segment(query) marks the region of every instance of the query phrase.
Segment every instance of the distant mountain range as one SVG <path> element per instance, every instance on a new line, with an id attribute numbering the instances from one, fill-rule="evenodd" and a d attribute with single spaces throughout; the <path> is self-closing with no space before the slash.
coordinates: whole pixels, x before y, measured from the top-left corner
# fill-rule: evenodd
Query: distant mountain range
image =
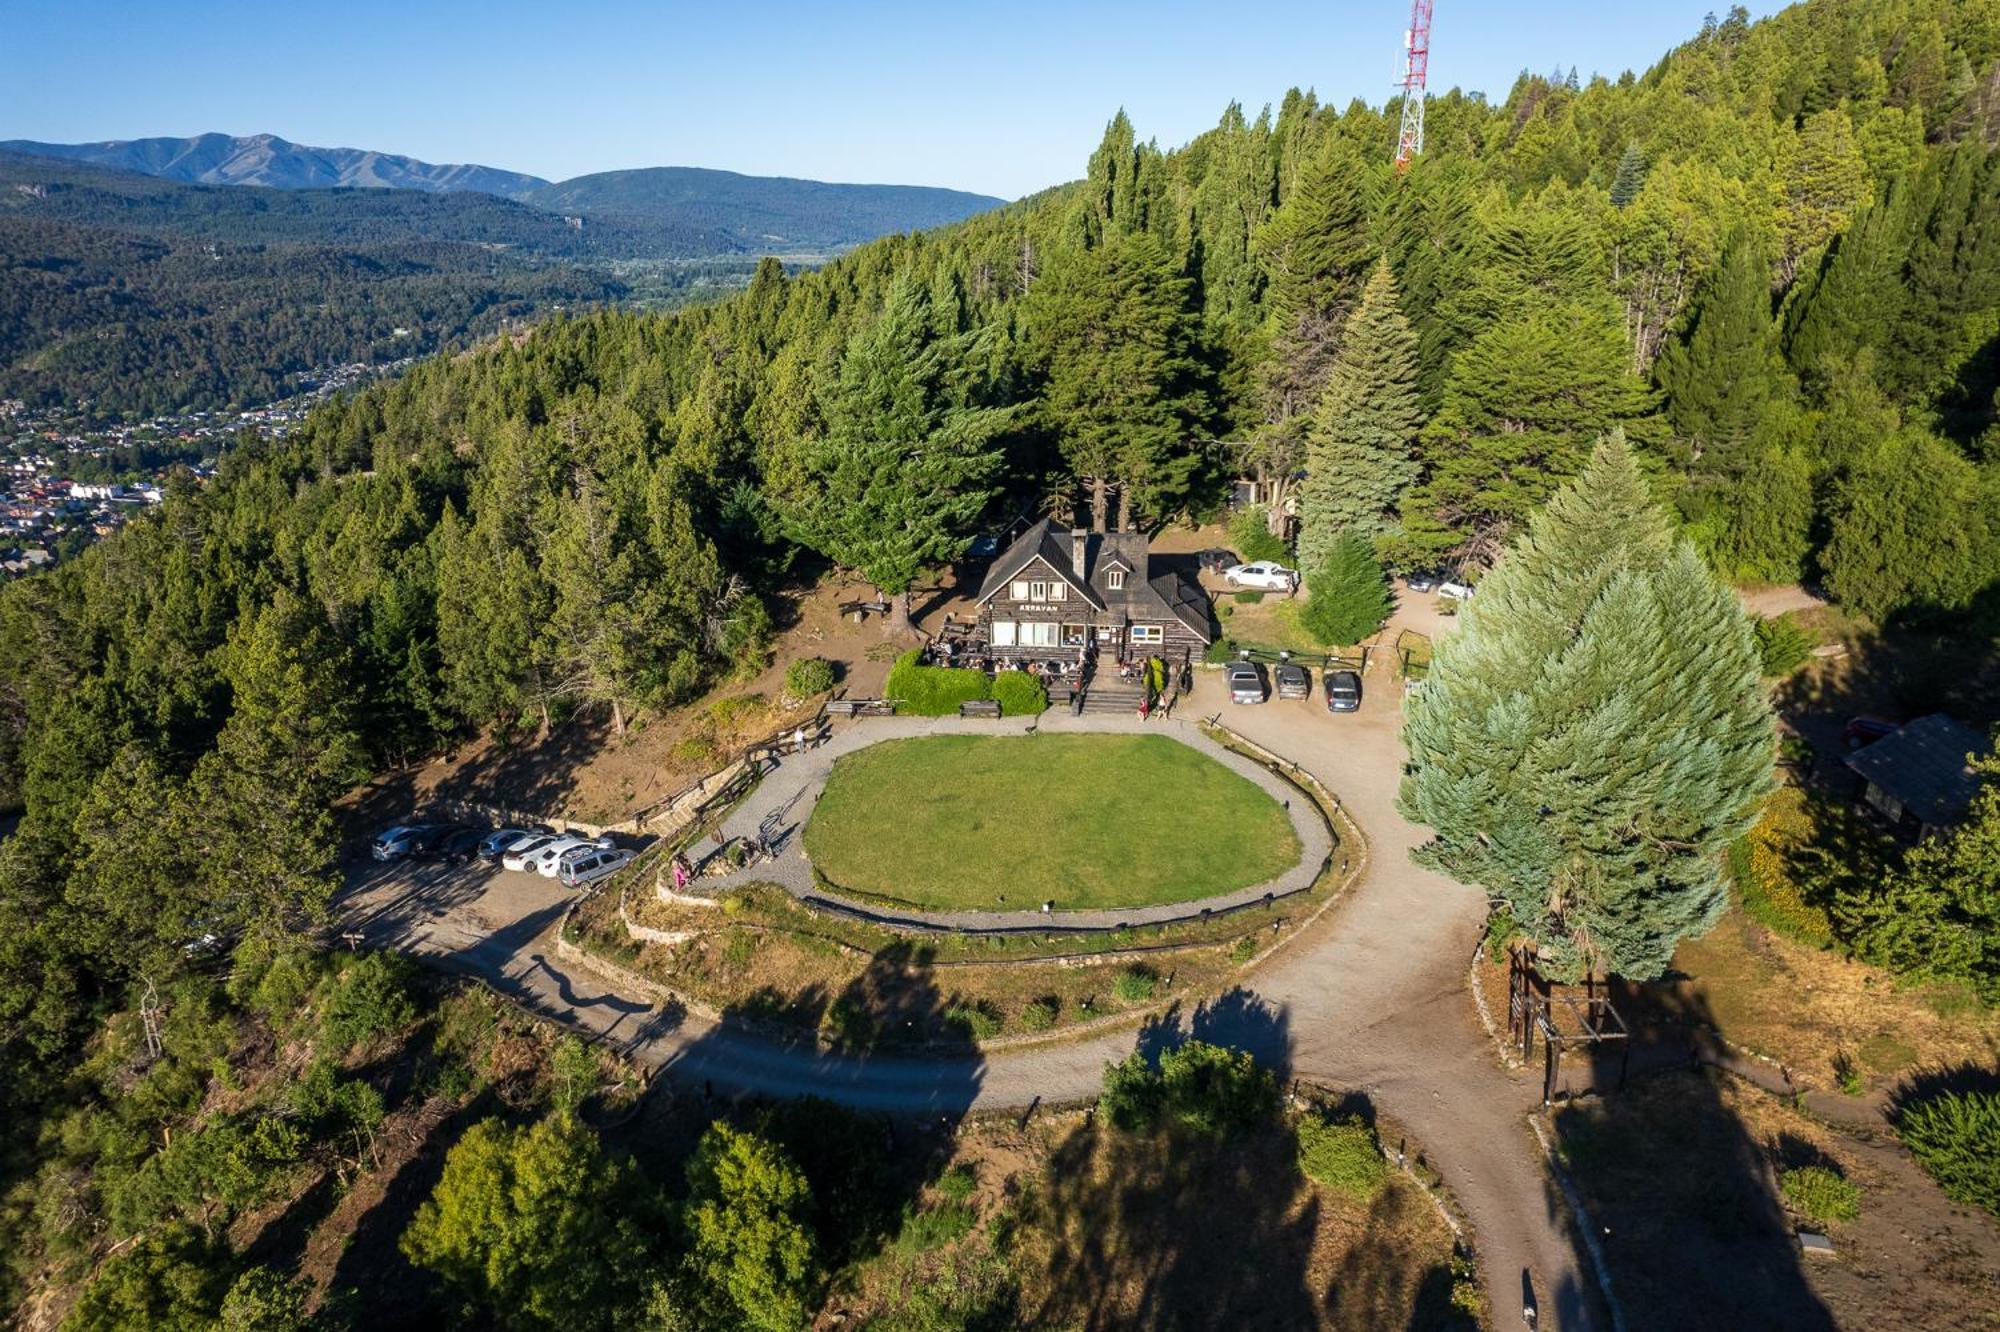
<path id="1" fill-rule="evenodd" d="M 683 167 L 660 167 L 593 174 L 553 183 L 534 176 L 476 164 L 434 164 L 372 150 L 302 146 L 269 134 L 240 137 L 211 133 L 187 138 L 151 138 L 83 144 L 56 144 L 22 140 L 0 141 L 0 150 L 81 163 L 191 184 L 302 190 L 366 188 L 495 195 L 544 210 L 574 216 L 618 218 L 626 224 L 718 233 L 730 237 L 729 251 L 801 252 L 843 248 L 889 233 L 943 225 L 999 205 L 998 198 L 954 190 L 904 185 L 839 184 Z"/>
<path id="2" fill-rule="evenodd" d="M 104 410 L 149 412 L 248 405 L 280 396 L 297 375 L 335 362 L 378 361 L 439 350 L 541 310 L 620 302 L 660 305 L 710 295 L 746 283 L 760 255 L 775 254 L 806 263 L 885 234 L 946 224 L 1002 203 L 987 196 L 924 187 L 835 184 L 672 167 L 594 174 L 559 183 L 478 165 L 435 165 L 381 152 L 303 147 L 272 136 L 207 135 L 80 145 L 0 143 L 0 395 L 46 405 L 87 400 Z"/>

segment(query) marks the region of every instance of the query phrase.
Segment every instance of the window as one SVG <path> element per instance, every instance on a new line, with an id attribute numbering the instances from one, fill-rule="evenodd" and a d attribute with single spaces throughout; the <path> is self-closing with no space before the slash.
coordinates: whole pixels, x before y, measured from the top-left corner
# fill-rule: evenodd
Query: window
<path id="1" fill-rule="evenodd" d="M 1066 599 L 1067 585 L 1059 581 L 1043 581 L 1037 580 L 1026 582 L 1027 593 L 1026 600 L 1043 603 L 1062 601 Z"/>
<path id="2" fill-rule="evenodd" d="M 1163 627 L 1156 624 L 1133 624 L 1130 629 L 1130 639 L 1134 644 L 1144 643 L 1157 644 L 1163 641 Z"/>
<path id="3" fill-rule="evenodd" d="M 1063 647 L 1084 647 L 1088 641 L 1088 629 L 1086 625 L 1075 623 L 1064 623 L 1061 628 L 1061 642 Z"/>
<path id="4" fill-rule="evenodd" d="M 996 648 L 1014 646 L 1016 641 L 1016 623 L 1009 621 L 993 621 L 991 628 L 991 646 Z"/>
<path id="5" fill-rule="evenodd" d="M 1107 572 L 1106 579 L 1108 589 L 1114 591 L 1122 590 L 1125 582 L 1125 571 L 1121 569 L 1112 569 Z"/>
<path id="6" fill-rule="evenodd" d="M 1011 585 L 1010 591 L 1012 599 L 1018 601 L 1026 601 L 1030 599 L 1031 582 L 1025 580 L 1014 580 Z"/>
<path id="7" fill-rule="evenodd" d="M 1059 626 L 1051 622 L 1021 622 L 1018 626 L 1018 642 L 1021 647 L 1054 647 L 1058 645 Z"/>

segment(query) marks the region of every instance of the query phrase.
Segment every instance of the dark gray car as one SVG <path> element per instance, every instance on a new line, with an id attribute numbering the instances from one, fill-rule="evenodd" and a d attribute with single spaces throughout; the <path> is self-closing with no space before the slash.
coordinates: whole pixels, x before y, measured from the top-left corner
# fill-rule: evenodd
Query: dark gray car
<path id="1" fill-rule="evenodd" d="M 1355 672 L 1347 670 L 1335 670 L 1327 673 L 1324 679 L 1324 688 L 1327 709 L 1332 712 L 1348 712 L 1357 711 L 1361 703 L 1362 691 L 1360 676 Z"/>
<path id="2" fill-rule="evenodd" d="M 1312 692 L 1310 675 L 1304 667 L 1293 663 L 1286 663 L 1278 666 L 1274 672 L 1275 692 L 1279 699 L 1309 699 Z"/>

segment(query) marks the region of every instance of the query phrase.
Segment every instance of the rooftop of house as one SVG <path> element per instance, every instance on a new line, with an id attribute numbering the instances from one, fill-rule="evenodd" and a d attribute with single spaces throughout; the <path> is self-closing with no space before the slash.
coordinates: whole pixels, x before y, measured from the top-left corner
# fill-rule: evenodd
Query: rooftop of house
<path id="1" fill-rule="evenodd" d="M 1939 712 L 1921 717 L 1846 758 L 1847 765 L 1863 778 L 1898 801 L 1927 827 L 1944 827 L 1962 819 L 1976 793 L 1979 779 L 1971 764 L 1971 756 L 1988 754 L 1993 747 L 1985 735 Z"/>
<path id="2" fill-rule="evenodd" d="M 1149 538 L 1141 531 L 1097 532 L 1068 528 L 1047 517 L 1030 527 L 992 562 L 975 598 L 983 605 L 1039 557 L 1096 609 L 1118 611 L 1135 620 L 1175 618 L 1206 642 L 1212 641 L 1208 604 L 1200 589 L 1175 570 L 1152 571 Z"/>

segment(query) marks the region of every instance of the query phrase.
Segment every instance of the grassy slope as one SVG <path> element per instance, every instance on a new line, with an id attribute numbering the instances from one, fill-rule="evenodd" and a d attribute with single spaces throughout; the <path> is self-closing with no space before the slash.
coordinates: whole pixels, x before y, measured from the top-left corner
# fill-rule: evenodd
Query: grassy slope
<path id="1" fill-rule="evenodd" d="M 839 760 L 805 834 L 807 851 L 832 883 L 937 909 L 1024 909 L 1053 898 L 1059 909 L 1114 908 L 1208 897 L 1266 881 L 1296 862 L 1300 845 L 1279 805 L 1251 782 L 1184 745 L 1159 736 L 1039 736 L 1028 737 L 941 736 L 881 743 Z"/>

